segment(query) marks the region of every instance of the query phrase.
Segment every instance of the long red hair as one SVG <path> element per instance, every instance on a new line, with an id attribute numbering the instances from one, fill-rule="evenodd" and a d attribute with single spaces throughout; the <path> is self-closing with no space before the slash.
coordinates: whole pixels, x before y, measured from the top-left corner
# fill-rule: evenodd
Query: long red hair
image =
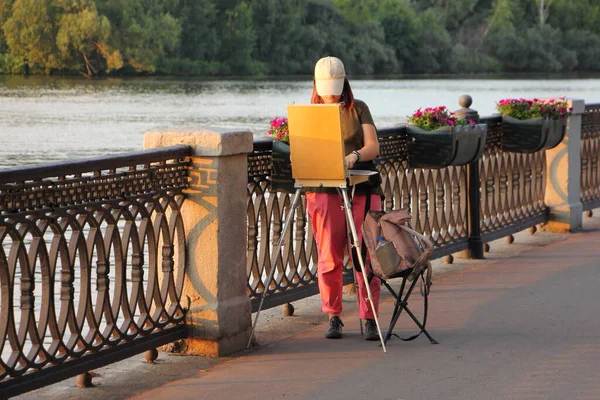
<path id="1" fill-rule="evenodd" d="M 340 102 L 343 103 L 343 107 L 349 109 L 353 109 L 354 105 L 354 96 L 347 78 L 344 78 L 344 83 L 343 90 L 341 96 Z M 313 89 L 311 99 L 311 104 L 323 104 L 323 100 L 318 94 L 316 88 L 316 83 L 313 78 Z"/>

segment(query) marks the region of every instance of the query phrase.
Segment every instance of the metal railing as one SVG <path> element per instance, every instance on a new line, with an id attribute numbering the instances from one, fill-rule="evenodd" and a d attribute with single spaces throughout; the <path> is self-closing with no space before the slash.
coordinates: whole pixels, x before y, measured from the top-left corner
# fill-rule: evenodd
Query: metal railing
<path id="1" fill-rule="evenodd" d="M 185 234 L 180 212 L 189 183 L 190 147 L 175 146 L 123 155 L 31 167 L 0 170 L 0 391 L 7 396 L 23 393 L 108 364 L 185 337 L 185 309 L 180 302 L 185 272 Z M 466 249 L 478 254 L 486 243 L 547 221 L 548 213 L 544 203 L 547 170 L 545 152 L 527 154 L 502 152 L 501 117 L 482 118 L 488 129 L 485 152 L 479 161 L 465 166 L 430 169 L 409 168 L 404 126 L 379 130 L 380 157 L 375 161 L 383 179 L 384 209 L 409 208 L 415 229 L 431 237 L 435 245 L 434 259 Z M 270 266 L 271 254 L 279 240 L 292 199 L 292 194 L 270 192 L 271 140 L 254 142 L 254 151 L 248 156 L 247 251 L 248 290 L 254 311 L 266 289 L 265 309 L 318 293 L 317 280 L 317 252 L 303 197 L 296 211 L 278 265 Z M 581 199 L 586 211 L 600 206 L 600 105 L 588 105 L 583 116 L 581 155 Z M 345 283 L 352 282 L 352 266 L 346 262 Z M 271 268 L 277 268 L 269 288 L 265 287 Z"/>
<path id="2" fill-rule="evenodd" d="M 503 237 L 547 221 L 547 208 L 544 202 L 546 178 L 546 160 L 544 151 L 532 154 L 507 153 L 502 151 L 502 130 L 500 117 L 488 117 L 481 120 L 488 128 L 485 152 L 479 161 L 468 166 L 454 166 L 438 169 L 413 169 L 408 167 L 405 127 L 379 129 L 380 155 L 376 162 L 383 179 L 382 188 L 385 194 L 384 209 L 408 208 L 413 218 L 412 223 L 415 229 L 429 236 L 435 244 L 433 260 L 463 250 L 471 250 L 474 254 L 483 253 L 483 243 Z M 257 308 L 262 293 L 266 290 L 264 308 L 273 307 L 318 293 L 317 278 L 317 253 L 303 198 L 285 242 L 293 245 L 285 246 L 269 289 L 264 288 L 271 269 L 270 258 L 282 231 L 284 219 L 292 201 L 292 195 L 284 193 L 270 193 L 269 186 L 271 140 L 255 141 L 254 152 L 249 155 L 248 214 L 248 289 L 254 312 Z M 345 284 L 352 281 L 351 265 L 346 264 Z M 477 181 L 473 184 L 469 184 L 469 179 Z"/>
<path id="3" fill-rule="evenodd" d="M 600 207 L 600 171 L 599 167 L 600 155 L 600 104 L 587 104 L 582 119 L 581 150 L 581 178 L 580 193 L 583 210 L 590 212 L 592 209 Z"/>
<path id="4" fill-rule="evenodd" d="M 466 166 L 457 167 L 451 166 L 439 169 L 417 169 L 409 168 L 406 144 L 406 130 L 404 126 L 392 128 L 382 129 L 377 133 L 380 144 L 380 154 L 376 163 L 382 176 L 382 188 L 385 196 L 384 210 L 407 208 L 412 217 L 412 224 L 414 229 L 430 237 L 435 246 L 434 258 L 438 258 L 467 248 L 468 235 L 467 212 L 467 185 Z"/>
<path id="5" fill-rule="evenodd" d="M 267 308 L 316 294 L 318 289 L 315 283 L 317 276 L 316 264 L 317 252 L 306 210 L 306 204 L 303 196 L 287 234 L 286 242 L 293 246 L 286 246 L 277 266 L 271 266 L 271 254 L 279 239 L 283 230 L 283 222 L 289 211 L 293 195 L 280 192 L 270 192 L 268 178 L 270 174 L 271 156 L 271 140 L 260 140 L 254 142 L 254 151 L 248 156 L 248 223 L 247 260 L 248 282 L 253 311 L 258 307 L 257 297 L 265 288 L 265 282 L 272 268 L 277 268 L 268 293 L 277 293 L 277 304 L 270 303 Z M 352 278 L 348 275 L 347 280 Z"/>
<path id="6" fill-rule="evenodd" d="M 485 153 L 479 161 L 480 181 L 480 199 L 481 203 L 480 222 L 481 235 L 483 242 L 488 242 L 520 231 L 547 221 L 547 207 L 544 202 L 546 179 L 546 158 L 544 150 L 531 154 L 502 152 L 502 134 L 501 117 L 489 117 L 481 120 L 488 125 L 488 133 Z"/>
<path id="7" fill-rule="evenodd" d="M 115 156 L 21 168 L 0 170 L 0 392 L 7 397 L 33 390 L 157 347 L 185 336 L 184 309 L 181 304 L 185 259 L 185 236 L 180 211 L 184 198 L 183 190 L 187 187 L 190 148 L 185 145 Z"/>

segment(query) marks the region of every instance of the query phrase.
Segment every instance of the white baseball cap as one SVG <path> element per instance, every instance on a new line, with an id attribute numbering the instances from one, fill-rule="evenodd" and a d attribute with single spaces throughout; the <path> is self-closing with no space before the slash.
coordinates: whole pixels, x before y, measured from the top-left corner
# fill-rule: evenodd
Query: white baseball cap
<path id="1" fill-rule="evenodd" d="M 341 95 L 344 87 L 345 71 L 344 66 L 341 60 L 335 57 L 328 56 L 321 59 L 316 63 L 314 77 L 316 85 L 317 94 L 320 96 L 335 95 Z"/>

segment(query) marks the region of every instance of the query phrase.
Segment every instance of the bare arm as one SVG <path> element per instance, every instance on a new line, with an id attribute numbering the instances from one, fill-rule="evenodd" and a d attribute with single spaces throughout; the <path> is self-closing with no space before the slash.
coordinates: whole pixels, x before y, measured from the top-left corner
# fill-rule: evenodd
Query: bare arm
<path id="1" fill-rule="evenodd" d="M 370 124 L 362 124 L 361 126 L 363 131 L 364 145 L 361 149 L 358 149 L 358 153 L 360 154 L 360 161 L 367 161 L 372 160 L 379 155 L 379 145 L 377 136 L 377 132 L 375 126 Z M 346 164 L 348 168 L 352 168 L 358 160 L 358 156 L 353 153 L 348 154 L 346 157 Z"/>

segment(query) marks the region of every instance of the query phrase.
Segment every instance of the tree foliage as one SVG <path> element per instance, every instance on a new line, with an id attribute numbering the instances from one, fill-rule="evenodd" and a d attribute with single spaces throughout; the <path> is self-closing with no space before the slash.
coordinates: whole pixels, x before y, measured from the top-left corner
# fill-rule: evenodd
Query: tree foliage
<path id="1" fill-rule="evenodd" d="M 4 33 L 2 28 L 6 22 L 9 18 L 11 14 L 12 7 L 14 0 L 0 0 L 0 54 L 7 53 L 8 49 Z"/>
<path id="2" fill-rule="evenodd" d="M 106 0 L 102 1 L 96 0 L 102 14 L 106 15 L 112 26 L 112 32 L 109 41 L 112 48 L 119 49 L 122 55 L 124 65 L 136 71 L 145 72 L 155 72 L 157 63 L 162 59 L 173 55 L 179 44 L 181 31 L 181 22 L 170 14 L 169 1 L 165 2 L 157 0 Z"/>
<path id="3" fill-rule="evenodd" d="M 58 7 L 62 12 L 58 21 L 58 29 L 56 37 L 56 42 L 63 67 L 72 70 L 78 70 L 86 76 L 96 75 L 100 69 L 107 71 L 119 69 L 123 66 L 121 55 L 118 50 L 112 51 L 108 43 L 111 29 L 109 20 L 104 16 L 98 14 L 95 3 L 89 0 L 70 1 L 66 0 L 57 0 Z"/>
<path id="4" fill-rule="evenodd" d="M 57 11 L 53 1 L 40 2 L 35 0 L 15 0 L 12 6 L 11 14 L 3 26 L 4 35 L 9 51 L 13 56 L 26 62 L 30 67 L 47 71 L 64 67 L 62 66 L 56 41 Z"/>
<path id="5" fill-rule="evenodd" d="M 235 6 L 232 10 L 225 10 L 225 23 L 221 32 L 222 43 L 218 57 L 223 62 L 231 68 L 231 73 L 235 75 L 251 75 L 257 73 L 262 72 L 259 64 L 255 62 L 252 56 L 256 44 L 257 38 L 252 19 L 252 9 L 244 0 Z"/>
<path id="6" fill-rule="evenodd" d="M 521 71 L 591 71 L 600 69 L 600 0 L 255 0 L 0 0 L 0 73 L 78 73 L 87 76 L 110 74 L 164 74 L 218 76 L 229 75 L 310 75 L 317 59 L 326 55 L 335 55 L 343 59 L 349 73 L 356 75 L 376 75 L 381 74 Z"/>

